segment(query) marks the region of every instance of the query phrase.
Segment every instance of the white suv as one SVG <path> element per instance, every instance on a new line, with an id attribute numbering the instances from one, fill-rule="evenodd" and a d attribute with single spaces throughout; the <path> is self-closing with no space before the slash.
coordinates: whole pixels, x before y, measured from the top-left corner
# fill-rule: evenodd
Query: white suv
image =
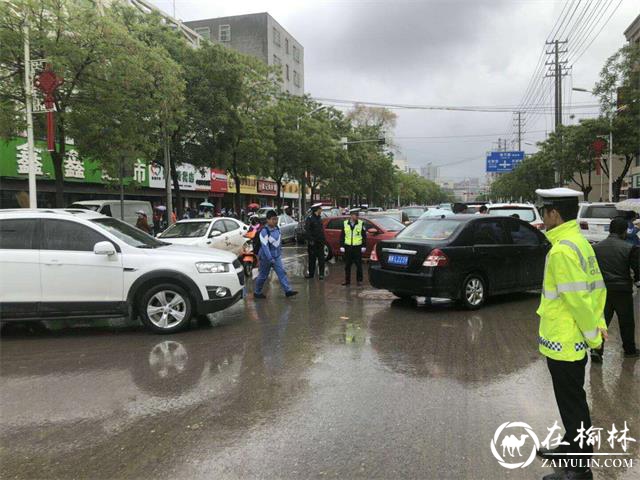
<path id="1" fill-rule="evenodd" d="M 502 216 L 513 216 L 529 223 L 536 228 L 543 231 L 545 227 L 541 216 L 535 205 L 527 203 L 496 203 L 494 204 L 487 204 L 488 214 Z"/>
<path id="2" fill-rule="evenodd" d="M 578 213 L 577 220 L 582 233 L 589 242 L 593 244 L 603 240 L 609 236 L 609 226 L 612 219 L 617 216 L 624 216 L 625 212 L 618 211 L 614 203 L 592 202 L 590 203 L 581 203 Z"/>
<path id="3" fill-rule="evenodd" d="M 89 211 L 69 209 L 63 210 L 51 209 L 29 210 L 0 210 L 0 316 L 1 321 L 35 319 L 72 318 L 91 318 L 121 316 L 140 317 L 145 326 L 157 333 L 171 333 L 186 327 L 194 316 L 219 311 L 243 298 L 244 273 L 234 254 L 214 249 L 172 245 L 162 242 L 119 220 Z"/>

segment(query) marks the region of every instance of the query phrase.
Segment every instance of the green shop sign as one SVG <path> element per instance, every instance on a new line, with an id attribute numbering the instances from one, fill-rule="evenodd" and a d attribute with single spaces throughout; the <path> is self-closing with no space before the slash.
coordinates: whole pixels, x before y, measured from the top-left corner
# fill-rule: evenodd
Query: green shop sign
<path id="1" fill-rule="evenodd" d="M 106 184 L 113 184 L 115 180 L 108 175 L 102 168 L 99 162 L 91 159 L 81 158 L 73 145 L 67 144 L 65 158 L 63 164 L 63 170 L 64 180 L 70 182 Z M 0 140 L 0 176 L 27 179 L 29 170 L 29 163 L 26 140 L 21 138 L 17 138 L 8 141 Z M 54 168 L 50 153 L 46 150 L 46 143 L 37 141 L 35 145 L 36 174 L 38 179 L 49 180 L 55 180 Z M 138 160 L 133 168 L 132 177 L 124 179 L 126 184 L 134 181 L 143 187 L 149 187 L 149 170 L 145 162 Z"/>

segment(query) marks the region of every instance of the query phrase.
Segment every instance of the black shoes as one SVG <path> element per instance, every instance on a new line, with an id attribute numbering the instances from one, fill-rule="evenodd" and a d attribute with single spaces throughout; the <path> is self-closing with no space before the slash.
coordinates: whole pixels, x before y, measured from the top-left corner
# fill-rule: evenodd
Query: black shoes
<path id="1" fill-rule="evenodd" d="M 319 278 L 319 280 L 324 280 L 325 276 L 324 278 L 324 275 L 320 275 Z"/>
<path id="2" fill-rule="evenodd" d="M 310 279 L 314 278 L 314 275 L 305 275 L 304 278 L 306 279 Z"/>
<path id="3" fill-rule="evenodd" d="M 264 299 L 268 298 L 263 294 L 259 293 L 254 293 L 254 299 Z"/>
<path id="4" fill-rule="evenodd" d="M 593 480 L 592 470 L 588 469 L 584 471 L 564 470 L 547 475 L 543 476 L 543 480 Z"/>
<path id="5" fill-rule="evenodd" d="M 562 445 L 552 449 L 543 448 L 543 447 L 539 448 L 536 454 L 540 457 L 543 458 L 552 458 L 556 455 L 553 454 L 564 453 L 565 451 Z"/>
<path id="6" fill-rule="evenodd" d="M 285 293 L 286 297 L 290 297 L 294 296 L 298 294 L 298 291 L 294 291 L 292 290 L 290 291 L 289 291 Z"/>
<path id="7" fill-rule="evenodd" d="M 625 358 L 640 358 L 640 350 L 636 349 L 635 351 L 629 352 L 625 352 L 624 355 Z"/>
<path id="8" fill-rule="evenodd" d="M 350 286 L 350 282 L 345 282 L 347 281 L 343 282 L 340 284 L 343 286 Z"/>

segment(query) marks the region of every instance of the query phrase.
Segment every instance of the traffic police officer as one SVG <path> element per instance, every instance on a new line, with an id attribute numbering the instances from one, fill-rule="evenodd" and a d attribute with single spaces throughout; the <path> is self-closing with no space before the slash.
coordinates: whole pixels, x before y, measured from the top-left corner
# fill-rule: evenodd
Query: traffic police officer
<path id="1" fill-rule="evenodd" d="M 311 212 L 305 220 L 305 231 L 308 247 L 308 275 L 304 276 L 309 280 L 315 276 L 316 261 L 318 265 L 319 280 L 324 280 L 325 262 L 324 248 L 325 242 L 325 237 L 321 217 L 320 218 L 322 203 L 316 203 L 311 206 Z"/>
<path id="2" fill-rule="evenodd" d="M 344 222 L 340 240 L 340 251 L 344 254 L 345 270 L 345 281 L 341 284 L 344 286 L 350 285 L 351 277 L 351 265 L 355 263 L 357 271 L 357 285 L 360 286 L 363 280 L 362 255 L 366 250 L 366 231 L 363 221 L 359 219 L 360 208 L 354 208 L 349 211 L 351 217 Z"/>
<path id="3" fill-rule="evenodd" d="M 551 248 L 546 259 L 541 302 L 537 312 L 540 317 L 538 342 L 540 352 L 546 357 L 558 408 L 566 432 L 562 443 L 555 449 L 540 448 L 538 455 L 551 458 L 554 453 L 577 453 L 583 455 L 562 457 L 570 460 L 570 468 L 545 476 L 544 480 L 592 479 L 592 472 L 585 463 L 594 449 L 585 442 L 579 442 L 579 428 L 586 432 L 591 426 L 590 413 L 583 385 L 588 348 L 599 348 L 606 334 L 606 326 L 603 315 L 606 296 L 605 285 L 592 247 L 582 235 L 576 221 L 580 192 L 566 188 L 536 189 L 543 202 L 543 218 Z"/>

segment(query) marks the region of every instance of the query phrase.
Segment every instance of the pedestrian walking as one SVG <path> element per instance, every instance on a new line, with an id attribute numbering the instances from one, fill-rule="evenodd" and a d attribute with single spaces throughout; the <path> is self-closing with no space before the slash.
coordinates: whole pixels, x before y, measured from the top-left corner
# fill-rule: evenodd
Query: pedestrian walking
<path id="1" fill-rule="evenodd" d="M 152 233 L 151 228 L 148 222 L 148 219 L 146 214 L 143 210 L 139 210 L 136 212 L 137 216 L 136 227 L 141 230 L 149 234 L 151 234 Z"/>
<path id="2" fill-rule="evenodd" d="M 594 478 L 587 462 L 593 452 L 593 446 L 587 442 L 577 442 L 581 427 L 586 431 L 591 428 L 591 419 L 584 386 L 585 368 L 587 361 L 586 348 L 599 348 L 606 334 L 606 326 L 603 316 L 606 293 L 605 286 L 593 248 L 580 232 L 577 222 L 578 200 L 582 193 L 566 188 L 536 189 L 543 202 L 543 219 L 551 246 L 546 261 L 541 301 L 537 312 L 540 317 L 538 342 L 540 352 L 546 357 L 558 408 L 565 430 L 563 441 L 555 448 L 539 448 L 538 455 L 547 458 L 554 458 L 554 454 L 569 454 L 562 457 L 569 460 L 569 468 L 544 476 L 544 480 L 588 480 Z"/>
<path id="3" fill-rule="evenodd" d="M 267 297 L 262 293 L 264 284 L 272 268 L 275 271 L 285 295 L 290 297 L 298 294 L 290 286 L 281 258 L 282 250 L 280 230 L 277 225 L 278 221 L 278 217 L 275 211 L 271 210 L 267 212 L 265 226 L 259 231 L 260 244 L 260 248 L 258 252 L 259 260 L 259 272 L 255 282 L 254 298 L 259 299 L 263 299 Z"/>
<path id="4" fill-rule="evenodd" d="M 317 203 L 311 206 L 311 211 L 305 220 L 305 234 L 307 238 L 308 262 L 308 274 L 304 277 L 308 279 L 314 278 L 315 274 L 316 262 L 318 266 L 318 273 L 320 281 L 324 279 L 325 263 L 325 258 L 324 247 L 326 242 L 321 217 L 321 203 Z"/>
<path id="5" fill-rule="evenodd" d="M 636 224 L 637 219 L 637 215 L 634 211 L 626 212 L 627 229 L 626 230 L 626 241 L 632 245 L 640 247 L 640 228 Z"/>
<path id="6" fill-rule="evenodd" d="M 606 302 L 604 312 L 607 327 L 611 324 L 614 312 L 617 316 L 625 357 L 634 358 L 640 357 L 640 353 L 635 344 L 635 327 L 633 289 L 634 283 L 640 287 L 640 247 L 627 242 L 627 220 L 622 217 L 615 217 L 610 224 L 608 237 L 597 244 L 594 248 L 607 290 Z M 600 349 L 591 351 L 591 357 L 593 362 L 599 363 L 603 361 L 604 341 Z M 634 280 L 630 277 L 633 270 Z"/>
<path id="7" fill-rule="evenodd" d="M 351 267 L 353 263 L 356 267 L 356 278 L 358 287 L 362 284 L 363 279 L 362 256 L 366 250 L 366 231 L 363 221 L 359 219 L 360 208 L 354 208 L 349 211 L 351 217 L 344 221 L 340 239 L 340 251 L 343 255 L 345 266 L 345 280 L 342 284 L 344 287 L 350 285 L 351 279 Z"/>

